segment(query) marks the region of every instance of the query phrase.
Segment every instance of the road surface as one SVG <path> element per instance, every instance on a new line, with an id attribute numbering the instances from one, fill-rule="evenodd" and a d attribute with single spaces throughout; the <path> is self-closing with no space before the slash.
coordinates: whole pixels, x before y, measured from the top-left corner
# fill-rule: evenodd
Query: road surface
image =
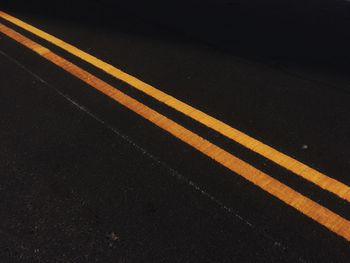
<path id="1" fill-rule="evenodd" d="M 85 20 L 71 19 L 9 9 L 0 14 L 0 101 L 0 170 L 1 174 L 0 187 L 0 256 L 7 262 L 348 262 L 350 233 L 349 190 L 350 123 L 349 84 L 347 77 L 330 72 L 311 75 L 302 68 L 302 75 L 259 61 L 236 56 L 176 31 L 172 31 L 137 16 L 121 15 L 108 24 Z"/>

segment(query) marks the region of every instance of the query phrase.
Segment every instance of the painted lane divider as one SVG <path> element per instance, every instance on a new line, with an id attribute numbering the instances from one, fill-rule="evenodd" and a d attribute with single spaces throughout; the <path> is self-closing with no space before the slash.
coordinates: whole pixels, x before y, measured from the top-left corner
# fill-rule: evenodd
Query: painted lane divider
<path id="1" fill-rule="evenodd" d="M 215 131 L 256 153 L 303 178 L 349 202 L 350 202 L 350 187 L 347 185 L 320 172 L 305 164 L 285 154 L 244 133 L 209 115 L 177 99 L 154 87 L 140 80 L 101 60 L 63 41 L 4 12 L 0 11 L 0 17 L 33 34 L 53 44 L 98 68 L 118 79 L 174 109 Z"/>
<path id="2" fill-rule="evenodd" d="M 148 120 L 160 128 L 214 160 L 218 163 L 251 182 L 263 190 L 317 222 L 350 242 L 350 221 L 342 217 L 301 194 L 251 165 L 239 159 L 233 155 L 168 118 L 120 91 L 102 80 L 52 52 L 48 49 L 0 23 L 0 31 L 4 34 L 48 60 L 72 75 L 139 115 Z"/>

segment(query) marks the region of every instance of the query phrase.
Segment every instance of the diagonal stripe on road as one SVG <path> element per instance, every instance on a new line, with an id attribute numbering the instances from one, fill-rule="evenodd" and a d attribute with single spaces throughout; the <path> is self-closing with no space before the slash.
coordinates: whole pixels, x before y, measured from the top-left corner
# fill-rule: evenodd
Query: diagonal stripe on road
<path id="1" fill-rule="evenodd" d="M 127 108 L 151 122 L 202 153 L 228 169 L 244 178 L 298 211 L 322 225 L 338 235 L 350 241 L 350 221 L 342 217 L 325 207 L 319 204 L 282 183 L 265 173 L 257 169 L 251 165 L 243 161 L 221 148 L 161 114 L 120 91 L 102 80 L 52 52 L 48 49 L 0 23 L 0 32 L 35 52 L 42 57 L 50 61 L 67 72 L 73 75 L 92 87 L 106 95 Z"/>

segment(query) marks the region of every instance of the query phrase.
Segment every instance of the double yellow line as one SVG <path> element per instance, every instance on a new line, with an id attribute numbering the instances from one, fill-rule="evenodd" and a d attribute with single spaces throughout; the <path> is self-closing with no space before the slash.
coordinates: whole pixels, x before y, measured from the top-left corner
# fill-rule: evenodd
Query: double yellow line
<path id="1" fill-rule="evenodd" d="M 204 154 L 282 201 L 350 242 L 350 221 L 340 216 L 299 193 L 291 188 L 236 157 L 200 136 L 120 91 L 102 80 L 52 52 L 48 49 L 0 23 L 0 32 L 27 47 L 41 56 L 50 61 L 121 104 Z M 215 118 L 167 94 L 144 82 L 93 56 L 47 33 L 24 22 L 6 13 L 0 11 L 0 17 L 33 34 L 55 45 L 89 63 L 148 95 L 172 108 L 201 123 L 228 138 L 255 152 L 301 177 L 349 202 L 350 198 L 350 187 L 312 168 L 245 134 Z"/>

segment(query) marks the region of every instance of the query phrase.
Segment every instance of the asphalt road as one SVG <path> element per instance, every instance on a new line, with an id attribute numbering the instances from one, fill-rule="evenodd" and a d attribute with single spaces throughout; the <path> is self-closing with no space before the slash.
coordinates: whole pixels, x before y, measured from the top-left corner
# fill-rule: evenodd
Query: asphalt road
<path id="1" fill-rule="evenodd" d="M 0 34 L 0 142 L 0 214 L 0 255 L 4 262 L 348 262 L 350 257 L 348 241 L 181 141 L 5 35 Z M 82 14 L 82 19 L 50 15 L 10 8 L 11 14 L 117 67 L 173 96 L 349 186 L 350 127 L 349 80 L 341 71 L 327 71 L 323 74 L 313 68 L 306 72 L 304 67 L 297 67 L 301 75 L 270 64 L 270 60 L 249 59 L 244 54 L 238 57 L 229 50 L 223 50 L 190 36 L 129 13 L 122 13 L 112 19 L 104 19 L 104 9 L 95 10 L 98 19 Z M 348 202 L 326 191 L 185 116 L 57 47 L 1 18 L 1 23 L 28 37 L 136 99 L 163 114 L 333 211 L 345 219 L 350 218 Z"/>

